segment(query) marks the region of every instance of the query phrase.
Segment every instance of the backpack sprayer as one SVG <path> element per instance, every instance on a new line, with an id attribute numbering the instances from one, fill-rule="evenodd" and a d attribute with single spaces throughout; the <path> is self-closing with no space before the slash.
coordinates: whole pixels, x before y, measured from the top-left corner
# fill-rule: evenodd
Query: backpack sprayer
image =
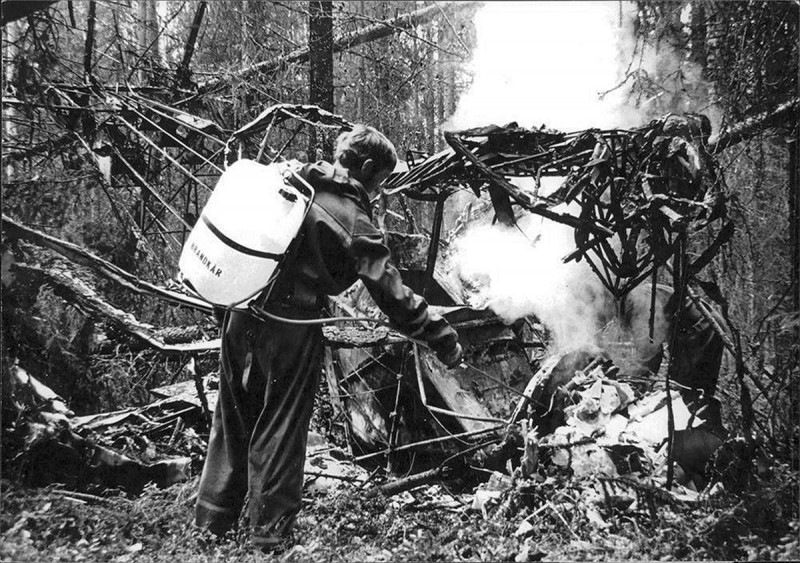
<path id="1" fill-rule="evenodd" d="M 253 302 L 256 297 L 269 294 L 276 279 L 291 252 L 303 222 L 313 203 L 315 191 L 297 172 L 301 165 L 298 161 L 288 161 L 266 165 L 247 159 L 240 159 L 228 167 L 221 176 L 183 248 L 179 261 L 179 279 L 190 291 L 211 304 L 226 309 L 248 311 L 255 316 L 292 324 L 309 325 L 322 325 L 349 322 L 369 322 L 390 327 L 389 322 L 369 317 L 335 317 L 315 319 L 290 319 L 272 314 Z M 427 343 L 405 336 L 411 341 L 427 347 Z"/>
<path id="2" fill-rule="evenodd" d="M 180 278 L 185 286 L 213 305 L 226 308 L 246 308 L 246 303 L 270 286 L 275 281 L 292 242 L 296 237 L 313 201 L 315 190 L 296 173 L 299 162 L 285 162 L 266 165 L 242 158 L 234 163 L 224 171 L 185 244 L 179 262 Z M 289 180 L 293 178 L 299 181 L 293 183 Z"/>
<path id="3" fill-rule="evenodd" d="M 297 244 L 293 244 L 313 203 L 316 191 L 297 172 L 301 165 L 298 161 L 288 161 L 266 165 L 247 159 L 240 159 L 224 170 L 184 246 L 179 261 L 179 279 L 190 291 L 211 304 L 229 310 L 246 311 L 257 318 L 299 325 L 322 325 L 355 322 L 366 322 L 392 327 L 385 320 L 368 317 L 334 317 L 314 319 L 291 319 L 276 315 L 256 305 L 255 301 L 266 302 L 278 276 Z M 428 343 L 402 334 L 410 342 L 428 348 Z M 419 373 L 418 381 L 423 402 L 428 407 Z M 447 410 L 428 406 L 445 414 L 464 416 Z M 413 355 L 419 361 L 416 347 Z"/>
<path id="4" fill-rule="evenodd" d="M 302 164 L 298 161 L 287 161 L 266 165 L 247 159 L 239 159 L 224 171 L 185 243 L 179 261 L 179 279 L 190 291 L 211 304 L 229 310 L 246 311 L 257 318 L 299 325 L 324 325 L 356 322 L 377 324 L 393 328 L 391 324 L 383 320 L 370 317 L 333 317 L 314 319 L 292 319 L 276 315 L 257 305 L 255 301 L 266 302 L 282 267 L 296 247 L 295 241 L 314 200 L 316 190 L 297 173 Z M 431 348 L 426 342 L 401 334 L 404 339 L 426 348 Z"/>

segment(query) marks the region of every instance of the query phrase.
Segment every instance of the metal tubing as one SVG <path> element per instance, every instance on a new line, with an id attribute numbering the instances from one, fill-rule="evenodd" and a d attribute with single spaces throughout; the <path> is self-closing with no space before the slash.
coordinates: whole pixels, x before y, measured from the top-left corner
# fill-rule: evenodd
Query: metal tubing
<path id="1" fill-rule="evenodd" d="M 394 452 L 403 451 L 427 445 L 476 436 L 493 432 L 503 429 L 506 425 L 498 425 L 489 428 L 478 430 L 465 432 L 422 441 L 397 447 L 392 450 Z M 356 462 L 387 454 L 389 450 L 383 450 L 361 456 L 355 457 L 354 460 Z"/>

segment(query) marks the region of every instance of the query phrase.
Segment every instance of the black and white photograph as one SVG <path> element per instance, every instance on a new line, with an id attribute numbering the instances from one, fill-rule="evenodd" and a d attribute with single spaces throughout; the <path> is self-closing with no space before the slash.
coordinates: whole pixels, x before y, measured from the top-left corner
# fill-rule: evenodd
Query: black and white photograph
<path id="1" fill-rule="evenodd" d="M 0 0 L 2 34 L 1 267 L 0 562 L 114 562 L 797 561 L 800 552 L 800 0 L 444 1 L 440 0 Z"/>

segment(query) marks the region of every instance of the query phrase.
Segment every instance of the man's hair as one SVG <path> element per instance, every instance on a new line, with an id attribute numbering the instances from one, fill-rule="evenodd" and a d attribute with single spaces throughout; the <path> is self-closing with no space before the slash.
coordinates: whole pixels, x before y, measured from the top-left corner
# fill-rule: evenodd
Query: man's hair
<path id="1" fill-rule="evenodd" d="M 375 163 L 378 171 L 394 169 L 398 160 L 395 148 L 391 141 L 384 135 L 373 127 L 359 124 L 354 126 L 352 130 L 340 134 L 337 140 L 334 158 L 347 168 L 358 168 L 368 159 L 372 159 Z"/>

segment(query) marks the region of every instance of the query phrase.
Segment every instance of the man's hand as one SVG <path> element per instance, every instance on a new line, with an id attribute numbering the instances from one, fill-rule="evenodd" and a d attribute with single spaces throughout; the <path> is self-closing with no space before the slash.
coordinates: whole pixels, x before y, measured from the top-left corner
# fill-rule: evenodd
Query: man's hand
<path id="1" fill-rule="evenodd" d="M 456 342 L 455 347 L 448 351 L 443 353 L 437 354 L 438 359 L 449 368 L 453 368 L 461 363 L 463 356 L 463 349 L 460 343 Z"/>

